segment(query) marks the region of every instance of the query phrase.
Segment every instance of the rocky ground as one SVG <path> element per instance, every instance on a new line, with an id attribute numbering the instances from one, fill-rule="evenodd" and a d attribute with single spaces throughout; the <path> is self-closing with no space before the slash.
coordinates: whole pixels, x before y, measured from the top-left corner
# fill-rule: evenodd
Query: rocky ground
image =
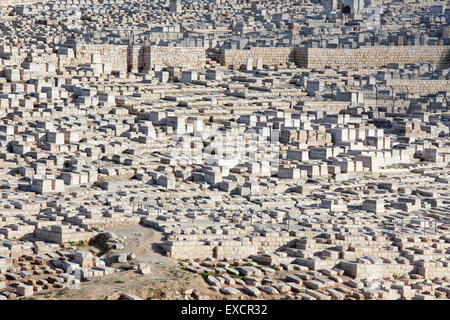
<path id="1" fill-rule="evenodd" d="M 145 275 L 139 274 L 134 270 L 126 270 L 86 282 L 82 282 L 80 290 L 70 290 L 66 289 L 34 295 L 34 299 L 91 300 L 117 300 L 121 294 L 130 294 L 138 296 L 144 299 L 182 299 L 184 291 L 195 288 L 200 297 L 208 294 L 210 299 L 220 298 L 221 294 L 216 294 L 207 289 L 207 285 L 201 276 L 190 273 L 179 268 L 177 262 L 163 255 L 157 246 L 162 236 L 160 232 L 138 225 L 128 225 L 130 226 L 115 227 L 107 230 L 121 238 L 125 237 L 123 249 L 110 251 L 101 256 L 106 258 L 123 253 L 133 253 L 136 257 L 133 263 L 147 263 L 151 269 L 151 273 Z M 85 251 L 91 250 L 98 254 L 98 248 L 87 246 L 81 249 Z"/>

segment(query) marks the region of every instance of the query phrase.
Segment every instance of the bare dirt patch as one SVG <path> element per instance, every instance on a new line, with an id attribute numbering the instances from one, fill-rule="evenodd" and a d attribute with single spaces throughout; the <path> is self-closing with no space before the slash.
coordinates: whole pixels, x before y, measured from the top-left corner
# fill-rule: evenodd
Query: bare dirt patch
<path id="1" fill-rule="evenodd" d="M 118 299 L 121 293 L 136 295 L 144 299 L 183 299 L 185 290 L 195 288 L 202 296 L 207 295 L 211 299 L 221 299 L 222 295 L 206 288 L 208 286 L 200 275 L 194 274 L 181 269 L 175 261 L 165 256 L 158 246 L 163 235 L 156 230 L 138 225 L 130 225 L 106 229 L 120 237 L 126 237 L 123 249 L 110 251 L 105 256 L 123 253 L 134 253 L 136 256 L 135 263 L 147 263 L 151 269 L 151 274 L 145 275 L 139 274 L 132 270 L 123 271 L 81 283 L 81 290 L 64 290 L 34 297 L 38 299 L 96 300 L 113 300 Z M 86 247 L 81 250 L 88 250 L 94 248 Z"/>

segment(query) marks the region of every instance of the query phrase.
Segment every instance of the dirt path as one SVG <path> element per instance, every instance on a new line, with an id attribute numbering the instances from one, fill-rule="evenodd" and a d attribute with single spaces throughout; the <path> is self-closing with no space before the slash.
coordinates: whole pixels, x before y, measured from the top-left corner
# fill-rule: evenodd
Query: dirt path
<path id="1" fill-rule="evenodd" d="M 209 290 L 202 276 L 179 269 L 177 262 L 163 255 L 158 248 L 157 243 L 161 241 L 162 234 L 156 230 L 138 225 L 129 225 L 107 229 L 119 237 L 126 237 L 123 250 L 114 250 L 113 254 L 124 253 L 134 253 L 136 257 L 135 261 L 139 263 L 147 263 L 151 269 L 151 274 L 141 275 L 132 270 L 123 271 L 81 283 L 81 289 L 63 290 L 48 294 L 36 295 L 35 299 L 93 300 L 118 299 L 121 293 L 136 295 L 144 299 L 183 299 L 185 290 L 196 288 L 201 295 L 207 295 L 212 299 L 223 298 L 220 294 Z M 83 251 L 90 250 L 86 246 Z"/>
<path id="2" fill-rule="evenodd" d="M 124 238 L 124 248 L 107 253 L 106 255 L 115 255 L 121 253 L 133 253 L 137 256 L 133 263 L 147 263 L 151 269 L 151 274 L 145 275 L 139 274 L 133 270 L 123 271 L 81 283 L 81 289 L 65 289 L 58 291 L 48 292 L 35 295 L 33 299 L 44 300 L 49 299 L 72 300 L 117 300 L 122 293 L 135 295 L 145 299 L 166 299 L 173 300 L 185 299 L 185 291 L 194 289 L 204 299 L 252 299 L 242 292 L 234 296 L 227 296 L 209 289 L 207 284 L 201 275 L 192 273 L 181 269 L 176 261 L 164 255 L 157 245 L 162 240 L 162 233 L 150 228 L 139 225 L 129 225 L 106 229 L 120 238 Z M 263 292 L 259 298 L 275 299 Z M 288 272 L 280 271 L 277 277 L 284 277 Z M 89 247 L 83 247 L 83 252 L 95 248 Z"/>

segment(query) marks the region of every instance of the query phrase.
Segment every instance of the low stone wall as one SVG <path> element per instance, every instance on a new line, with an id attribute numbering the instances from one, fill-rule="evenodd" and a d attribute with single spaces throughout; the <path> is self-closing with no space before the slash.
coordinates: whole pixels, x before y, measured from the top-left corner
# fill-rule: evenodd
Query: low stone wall
<path id="1" fill-rule="evenodd" d="M 218 259 L 223 259 L 227 258 L 227 259 L 235 257 L 238 258 L 246 258 L 250 256 L 251 255 L 257 254 L 258 248 L 255 246 L 244 246 L 237 244 L 234 245 L 221 246 L 217 246 L 215 249 L 216 255 L 214 256 Z"/>
<path id="2" fill-rule="evenodd" d="M 177 47 L 166 47 L 135 45 L 131 46 L 123 45 L 99 45 L 77 44 L 75 47 L 76 64 L 90 63 L 92 54 L 96 53 L 100 54 L 103 63 L 111 64 L 112 70 L 121 71 L 140 71 L 153 69 L 157 64 L 163 67 L 179 67 L 186 70 L 201 69 L 205 68 L 206 56 L 205 48 Z"/>
<path id="3" fill-rule="evenodd" d="M 311 111 L 320 110 L 332 113 L 338 113 L 342 111 L 343 110 L 345 110 L 350 106 L 350 102 L 340 101 L 302 101 L 300 105 L 302 109 L 303 112 Z"/>
<path id="4" fill-rule="evenodd" d="M 248 245 L 250 246 L 243 246 L 238 241 L 233 244 L 230 244 L 219 246 L 215 244 L 211 245 L 207 245 L 202 242 L 191 241 L 181 242 L 175 241 L 173 242 L 164 243 L 160 246 L 167 252 L 170 253 L 171 258 L 176 259 L 184 259 L 188 258 L 192 259 L 199 258 L 201 259 L 212 258 L 222 259 L 227 258 L 244 258 L 257 253 L 258 249 L 256 246 Z"/>
<path id="5" fill-rule="evenodd" d="M 331 269 L 335 267 L 339 264 L 339 260 L 322 260 L 306 258 L 296 258 L 295 263 L 299 265 L 306 266 L 312 270 Z"/>
<path id="6" fill-rule="evenodd" d="M 256 66 L 256 62 L 258 58 L 262 59 L 262 63 L 266 65 L 278 66 L 290 62 L 295 62 L 298 66 L 306 68 L 325 68 L 329 67 L 338 68 L 353 68 L 376 67 L 385 66 L 390 63 L 426 63 L 441 64 L 450 63 L 450 46 L 381 46 L 379 47 L 363 47 L 355 49 L 301 48 L 295 48 L 257 47 L 246 50 L 242 50 L 228 49 L 224 50 L 217 56 L 220 63 L 225 66 L 230 66 L 239 67 L 246 64 L 248 58 L 253 59 L 253 66 Z"/>
<path id="7" fill-rule="evenodd" d="M 107 64 L 111 65 L 112 71 L 117 71 L 126 72 L 128 68 L 128 45 L 98 45 L 80 44 L 76 44 L 74 50 L 75 55 L 77 64 L 91 64 L 91 58 L 93 54 L 99 54 L 100 56 L 101 63 Z"/>
<path id="8" fill-rule="evenodd" d="M 401 63 L 405 64 L 412 63 L 425 63 L 442 64 L 450 62 L 450 46 L 401 46 L 387 47 L 363 47 L 355 49 L 335 49 L 317 48 L 299 49 L 296 58 L 297 62 L 301 67 L 312 68 L 324 68 L 328 67 L 337 68 L 352 68 L 375 67 L 387 66 L 390 63 Z"/>
<path id="9" fill-rule="evenodd" d="M 450 277 L 450 268 L 449 266 L 445 266 L 441 263 L 431 262 L 417 261 L 416 264 L 416 273 L 423 276 L 426 279 L 433 279 L 437 277 Z"/>
<path id="10" fill-rule="evenodd" d="M 192 47 L 162 47 L 152 46 L 149 50 L 149 56 L 144 56 L 145 59 L 149 59 L 149 61 L 143 61 L 144 66 L 148 63 L 149 68 L 153 68 L 156 65 L 160 65 L 164 67 L 178 67 L 182 68 L 186 70 L 198 69 L 202 69 L 205 67 L 206 57 L 206 52 L 204 48 Z"/>
<path id="11" fill-rule="evenodd" d="M 288 236 L 284 237 L 263 237 L 255 238 L 250 241 L 244 241 L 224 240 L 209 242 L 190 240 L 170 240 L 162 243 L 161 246 L 166 252 L 170 253 L 170 256 L 175 259 L 198 258 L 218 258 L 216 259 L 246 258 L 259 252 L 273 252 L 279 249 L 294 239 L 293 237 Z"/>
<path id="12" fill-rule="evenodd" d="M 188 258 L 194 259 L 197 258 L 205 259 L 213 256 L 213 250 L 214 246 L 210 245 L 206 245 L 200 241 L 197 242 L 193 241 L 169 241 L 161 243 L 161 246 L 164 251 L 170 254 L 170 257 L 174 259 L 180 259 L 180 260 Z"/>
<path id="13" fill-rule="evenodd" d="M 290 62 L 304 68 L 357 68 L 385 66 L 390 63 L 422 63 L 445 64 L 450 63 L 450 46 L 399 46 L 395 47 L 363 47 L 356 49 L 338 49 L 277 47 L 257 47 L 246 50 L 223 50 L 214 56 L 223 66 L 237 68 L 246 65 L 248 59 L 252 59 L 253 68 L 257 66 L 258 59 L 261 59 L 262 65 L 275 66 L 284 66 Z M 91 63 L 92 54 L 98 54 L 100 63 L 110 66 L 112 71 L 144 71 L 153 69 L 157 65 L 168 67 L 179 67 L 185 70 L 205 69 L 206 63 L 206 49 L 199 47 L 168 47 L 133 45 L 105 45 L 83 44 L 78 43 L 74 47 L 74 57 L 66 57 L 62 55 L 46 54 L 36 55 L 33 59 L 33 63 L 48 63 L 64 66 L 76 66 Z M 401 86 L 409 82 L 412 89 L 422 93 L 434 92 L 448 89 L 449 84 L 446 80 L 442 82 L 431 80 L 427 82 L 420 80 L 393 80 L 388 82 L 394 85 Z M 12 59 L 9 64 L 21 64 L 27 55 L 26 51 L 22 52 L 17 48 L 6 48 L 6 52 L 14 52 Z M 266 92 L 256 92 L 255 95 L 264 95 Z"/>
<path id="14" fill-rule="evenodd" d="M 262 59 L 262 65 L 270 65 L 277 66 L 281 64 L 285 64 L 288 62 L 295 62 L 295 58 L 294 49 L 292 48 L 280 47 L 282 48 L 272 47 L 255 47 L 248 50 L 241 50 L 227 49 L 223 50 L 218 56 L 219 62 L 223 65 L 228 67 L 233 66 L 238 68 L 242 65 L 246 65 L 248 59 L 252 59 L 253 67 L 256 67 L 257 61 L 258 58 Z"/>
<path id="15" fill-rule="evenodd" d="M 403 92 L 416 93 L 420 95 L 434 94 L 440 91 L 450 91 L 450 80 L 389 80 L 385 82 L 387 86 L 393 86 L 395 92 Z"/>
<path id="16" fill-rule="evenodd" d="M 415 270 L 415 266 L 407 264 L 367 264 L 348 262 L 341 262 L 339 267 L 344 270 L 346 274 L 355 278 L 369 278 L 371 277 L 376 278 L 380 278 L 391 277 L 395 274 L 400 276 L 404 274 L 407 274 Z"/>
<path id="17" fill-rule="evenodd" d="M 50 2 L 50 0 L 0 0 L 0 7 L 5 6 L 10 6 L 15 5 L 13 6 L 22 5 L 26 5 L 40 3 L 44 4 L 45 3 Z"/>
<path id="18" fill-rule="evenodd" d="M 47 228 L 35 229 L 35 237 L 42 240 L 53 243 L 62 244 L 72 241 L 72 242 L 87 241 L 95 235 L 95 232 L 82 231 L 74 232 L 60 232 Z"/>
<path id="19" fill-rule="evenodd" d="M 296 48 L 295 51 L 295 61 L 298 66 L 303 67 L 308 67 L 308 54 L 309 48 Z"/>

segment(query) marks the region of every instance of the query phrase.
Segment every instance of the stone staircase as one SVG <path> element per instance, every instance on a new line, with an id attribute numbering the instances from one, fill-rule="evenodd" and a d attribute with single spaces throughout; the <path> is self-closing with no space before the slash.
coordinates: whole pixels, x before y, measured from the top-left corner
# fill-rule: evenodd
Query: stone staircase
<path id="1" fill-rule="evenodd" d="M 206 58 L 205 64 L 205 68 L 207 69 L 220 70 L 226 70 L 228 69 L 224 66 L 223 66 L 218 62 L 210 58 Z"/>

